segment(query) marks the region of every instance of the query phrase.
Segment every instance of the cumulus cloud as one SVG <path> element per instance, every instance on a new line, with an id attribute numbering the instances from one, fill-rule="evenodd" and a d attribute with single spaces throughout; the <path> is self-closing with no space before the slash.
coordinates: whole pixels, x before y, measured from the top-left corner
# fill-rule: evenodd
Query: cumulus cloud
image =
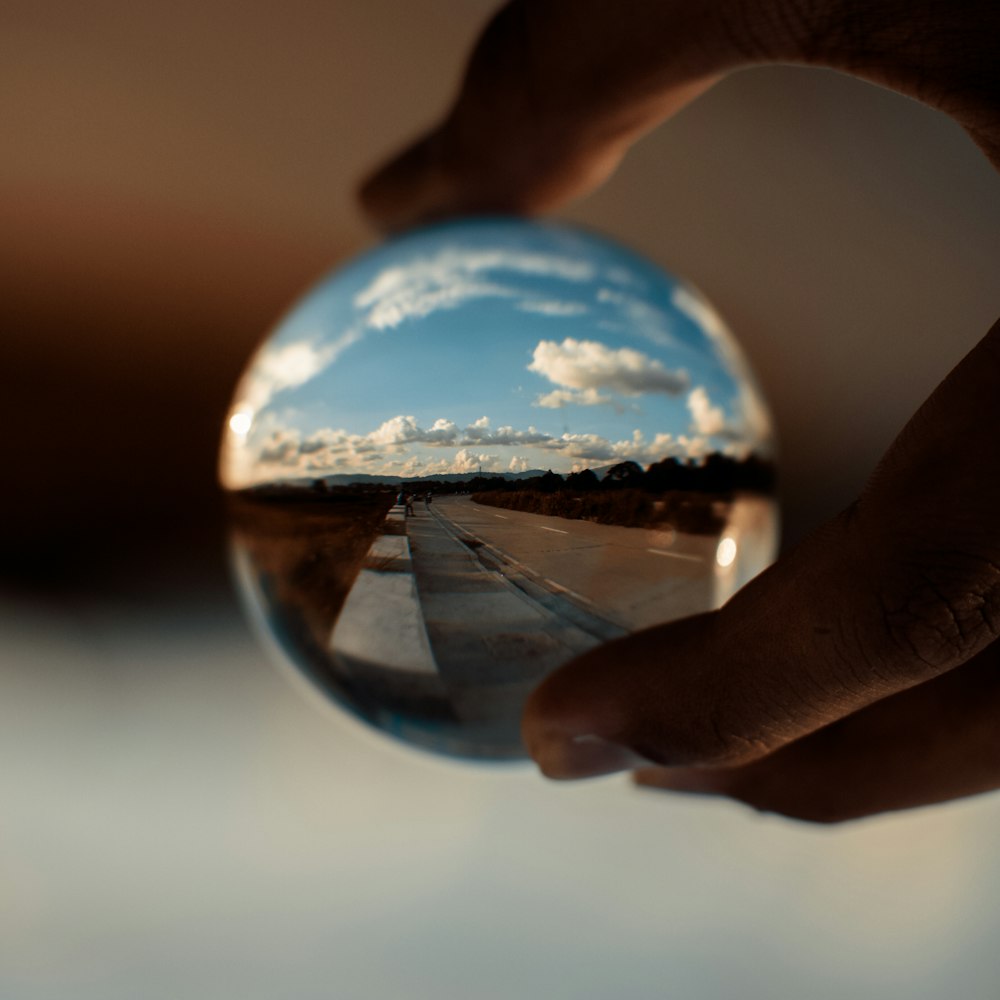
<path id="1" fill-rule="evenodd" d="M 540 395 L 535 399 L 534 404 L 539 407 L 557 409 L 570 404 L 589 406 L 614 403 L 613 397 L 601 394 L 597 389 L 590 387 L 582 390 L 559 389 Z"/>
<path id="2" fill-rule="evenodd" d="M 465 428 L 459 443 L 464 445 L 487 444 L 496 446 L 537 445 L 551 440 L 552 436 L 530 425 L 526 430 L 520 430 L 508 425 L 494 429 L 490 427 L 488 418 L 483 417 Z"/>
<path id="3" fill-rule="evenodd" d="M 612 443 L 607 439 L 599 435 L 591 433 L 580 434 L 567 432 L 558 437 L 554 437 L 542 446 L 545 450 L 559 452 L 571 458 L 587 459 L 593 462 L 601 462 L 614 457 L 614 448 Z"/>
<path id="4" fill-rule="evenodd" d="M 734 417 L 719 436 L 730 439 L 731 445 L 725 449 L 728 453 L 743 457 L 751 451 L 767 454 L 772 450 L 772 425 L 770 415 L 744 357 L 731 333 L 720 316 L 711 305 L 694 290 L 679 286 L 672 293 L 672 304 L 691 319 L 709 338 L 723 364 L 740 386 L 738 396 L 734 403 Z M 699 421 L 699 413 L 704 414 L 704 419 L 710 422 L 709 412 L 712 408 L 698 399 L 693 406 L 689 400 L 695 426 Z"/>
<path id="5" fill-rule="evenodd" d="M 692 390 L 687 399 L 687 404 L 692 416 L 692 428 L 696 433 L 706 436 L 733 436 L 734 429 L 727 425 L 725 414 L 722 408 L 712 404 L 704 387 L 700 386 Z"/>
<path id="6" fill-rule="evenodd" d="M 697 458 L 711 451 L 706 434 L 678 435 L 660 433 L 648 440 L 639 429 L 617 441 L 595 433 L 548 434 L 533 427 L 522 429 L 506 426 L 491 428 L 489 419 L 483 416 L 462 429 L 453 421 L 441 417 L 425 428 L 411 415 L 396 415 L 366 434 L 356 434 L 342 429 L 322 428 L 303 438 L 295 431 L 275 427 L 257 446 L 249 472 L 232 477 L 242 483 L 294 475 L 321 475 L 341 472 L 409 476 L 450 473 L 518 471 L 541 466 L 558 456 L 564 468 L 571 463 L 574 469 L 599 466 L 630 459 L 646 466 L 668 457 Z M 509 454 L 495 449 L 537 448 L 535 460 L 523 453 Z M 712 408 L 706 396 L 703 403 L 709 412 Z"/>
<path id="7" fill-rule="evenodd" d="M 299 455 L 314 455 L 322 453 L 328 455 L 339 454 L 347 452 L 359 454 L 376 451 L 375 443 L 366 439 L 359 440 L 345 431 L 326 428 L 315 432 L 302 441 L 298 448 Z"/>
<path id="8" fill-rule="evenodd" d="M 342 429 L 322 428 L 303 438 L 298 432 L 279 428 L 275 429 L 257 445 L 255 463 L 260 473 L 283 474 L 346 470 L 373 471 L 374 464 L 379 464 L 378 472 L 408 475 L 418 466 L 426 472 L 463 472 L 475 465 L 499 472 L 504 464 L 494 455 L 472 449 L 476 448 L 545 446 L 557 439 L 533 426 L 521 430 L 510 426 L 491 427 L 489 419 L 484 415 L 463 428 L 450 419 L 440 418 L 424 428 L 413 415 L 400 414 L 389 418 L 372 431 L 362 434 L 352 433 Z M 452 459 L 443 458 L 432 462 L 417 458 L 410 453 L 411 446 L 422 446 L 436 449 L 459 448 Z M 246 478 L 246 473 L 234 473 L 235 478 Z"/>
<path id="9" fill-rule="evenodd" d="M 402 445 L 419 444 L 435 447 L 490 445 L 495 446 L 536 445 L 550 440 L 552 436 L 531 426 L 521 431 L 511 426 L 491 427 L 489 419 L 484 415 L 462 429 L 453 421 L 440 417 L 428 427 L 422 427 L 413 415 L 397 415 L 387 420 L 367 435 L 349 435 L 354 442 L 367 441 L 379 446 L 398 450 Z M 332 440 L 341 440 L 347 432 L 327 430 L 318 433 Z"/>
<path id="10" fill-rule="evenodd" d="M 613 401 L 609 393 L 632 397 L 648 393 L 679 394 L 687 388 L 690 380 L 686 370 L 668 370 L 660 361 L 632 348 L 613 349 L 598 341 L 565 338 L 561 343 L 543 340 L 536 345 L 528 370 L 541 375 L 560 388 L 535 399 L 535 405 L 550 408 L 557 408 L 572 403 L 579 405 L 596 405 Z"/>
<path id="11" fill-rule="evenodd" d="M 481 469 L 493 471 L 496 463 L 496 457 L 488 454 L 479 454 L 463 449 L 456 453 L 450 467 L 449 471 L 457 473 L 470 473 L 477 472 Z"/>
<path id="12" fill-rule="evenodd" d="M 566 433 L 544 445 L 545 450 L 557 452 L 576 460 L 572 468 L 579 469 L 601 464 L 631 460 L 645 466 L 669 457 L 689 458 L 701 456 L 709 451 L 708 443 L 704 438 L 681 436 L 675 437 L 668 433 L 659 433 L 649 440 L 636 428 L 630 438 L 613 441 L 596 434 L 578 434 Z"/>
<path id="13" fill-rule="evenodd" d="M 411 415 L 399 415 L 386 420 L 367 436 L 377 444 L 390 447 L 421 440 L 428 432 L 419 427 L 415 418 Z"/>
<path id="14" fill-rule="evenodd" d="M 420 476 L 449 474 L 474 475 L 481 469 L 483 473 L 498 473 L 504 471 L 503 462 L 498 456 L 461 449 L 449 458 L 443 458 L 432 461 L 424 461 L 414 458 L 407 461 L 390 464 L 380 471 L 384 474 L 390 474 L 406 476 Z"/>
<path id="15" fill-rule="evenodd" d="M 692 390 L 687 399 L 687 404 L 692 417 L 691 430 L 700 439 L 712 438 L 727 442 L 724 448 L 725 453 L 741 458 L 753 451 L 766 455 L 772 450 L 770 417 L 756 389 L 748 382 L 744 382 L 734 403 L 734 416 L 727 419 L 723 407 L 713 404 L 704 386 L 699 386 Z"/>
<path id="16" fill-rule="evenodd" d="M 299 452 L 300 442 L 299 436 L 295 431 L 281 430 L 275 430 L 264 439 L 259 450 L 259 461 L 268 464 L 281 464 L 296 456 Z"/>

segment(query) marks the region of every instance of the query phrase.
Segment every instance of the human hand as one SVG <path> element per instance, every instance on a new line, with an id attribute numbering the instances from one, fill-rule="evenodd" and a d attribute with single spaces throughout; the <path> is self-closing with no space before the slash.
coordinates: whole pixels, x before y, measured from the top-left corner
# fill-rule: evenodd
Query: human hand
<path id="1" fill-rule="evenodd" d="M 587 654 L 553 674 L 537 690 L 524 712 L 524 741 L 546 775 L 574 779 L 635 767 L 641 785 L 732 796 L 762 809 L 810 820 L 833 821 L 939 801 L 1000 787 L 1000 745 L 995 736 L 1000 710 L 1000 453 L 1000 321 L 919 410 L 887 453 L 858 500 L 743 589 L 721 610 L 631 635 Z M 738 66 L 771 61 L 833 66 L 902 91 L 952 115 L 1000 168 L 1000 7 L 967 1 L 917 6 L 897 0 L 637 0 L 613 5 L 594 0 L 528 0 L 503 7 L 477 46 L 460 96 L 444 123 L 374 176 L 361 192 L 367 210 L 386 230 L 471 211 L 541 212 L 594 188 L 613 170 L 632 141 Z"/>

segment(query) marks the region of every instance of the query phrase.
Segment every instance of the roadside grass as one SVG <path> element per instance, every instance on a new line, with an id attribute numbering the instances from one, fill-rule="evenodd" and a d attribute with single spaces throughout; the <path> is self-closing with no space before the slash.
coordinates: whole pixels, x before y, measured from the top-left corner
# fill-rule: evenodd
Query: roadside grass
<path id="1" fill-rule="evenodd" d="M 229 495 L 229 508 L 233 543 L 247 555 L 258 587 L 263 593 L 269 630 L 292 664 L 331 700 L 376 726 L 394 731 L 399 718 L 415 727 L 408 738 L 435 746 L 437 726 L 456 723 L 453 706 L 442 692 L 438 675 L 414 674 L 331 649 L 331 634 L 349 593 L 366 561 L 373 541 L 382 534 L 393 533 L 393 521 L 385 521 L 395 494 L 390 490 L 296 498 Z"/>
<path id="2" fill-rule="evenodd" d="M 295 499 L 258 499 L 235 493 L 228 496 L 229 523 L 236 543 L 245 550 L 257 575 L 270 598 L 280 606 L 282 613 L 297 619 L 318 647 L 325 650 L 331 629 L 358 574 L 373 541 L 382 531 L 386 515 L 394 499 L 387 493 Z"/>

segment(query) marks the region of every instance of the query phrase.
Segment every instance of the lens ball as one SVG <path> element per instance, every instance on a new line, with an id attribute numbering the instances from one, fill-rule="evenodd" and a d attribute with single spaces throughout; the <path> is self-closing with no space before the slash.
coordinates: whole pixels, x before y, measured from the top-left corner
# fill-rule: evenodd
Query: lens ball
<path id="1" fill-rule="evenodd" d="M 741 353 L 719 316 L 698 291 L 627 249 L 594 234 L 559 225 L 484 218 L 445 224 L 404 235 L 337 269 L 293 307 L 251 359 L 235 393 L 224 434 L 219 473 L 230 505 L 233 562 L 245 604 L 285 659 L 333 702 L 405 743 L 452 756 L 495 760 L 524 758 L 518 723 L 525 699 L 542 678 L 578 655 L 618 636 L 717 607 L 774 558 L 777 532 L 773 440 L 767 407 Z"/>

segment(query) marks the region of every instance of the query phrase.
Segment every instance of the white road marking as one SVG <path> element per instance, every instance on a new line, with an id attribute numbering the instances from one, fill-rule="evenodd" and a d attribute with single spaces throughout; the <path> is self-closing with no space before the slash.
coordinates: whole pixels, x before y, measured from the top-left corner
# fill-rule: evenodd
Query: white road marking
<path id="1" fill-rule="evenodd" d="M 696 562 L 702 562 L 705 560 L 702 557 L 690 554 L 676 553 L 648 547 L 647 551 L 653 554 L 678 559 Z"/>
<path id="2" fill-rule="evenodd" d="M 544 583 L 554 590 L 568 594 L 578 601 L 589 605 L 594 606 L 594 602 L 573 590 L 548 578 L 542 578 Z"/>
<path id="3" fill-rule="evenodd" d="M 507 519 L 507 517 L 503 515 L 494 514 L 493 516 L 502 519 Z"/>
<path id="4" fill-rule="evenodd" d="M 537 526 L 542 530 L 544 530 L 556 533 L 566 534 L 570 532 L 561 529 L 557 529 L 545 526 Z"/>

